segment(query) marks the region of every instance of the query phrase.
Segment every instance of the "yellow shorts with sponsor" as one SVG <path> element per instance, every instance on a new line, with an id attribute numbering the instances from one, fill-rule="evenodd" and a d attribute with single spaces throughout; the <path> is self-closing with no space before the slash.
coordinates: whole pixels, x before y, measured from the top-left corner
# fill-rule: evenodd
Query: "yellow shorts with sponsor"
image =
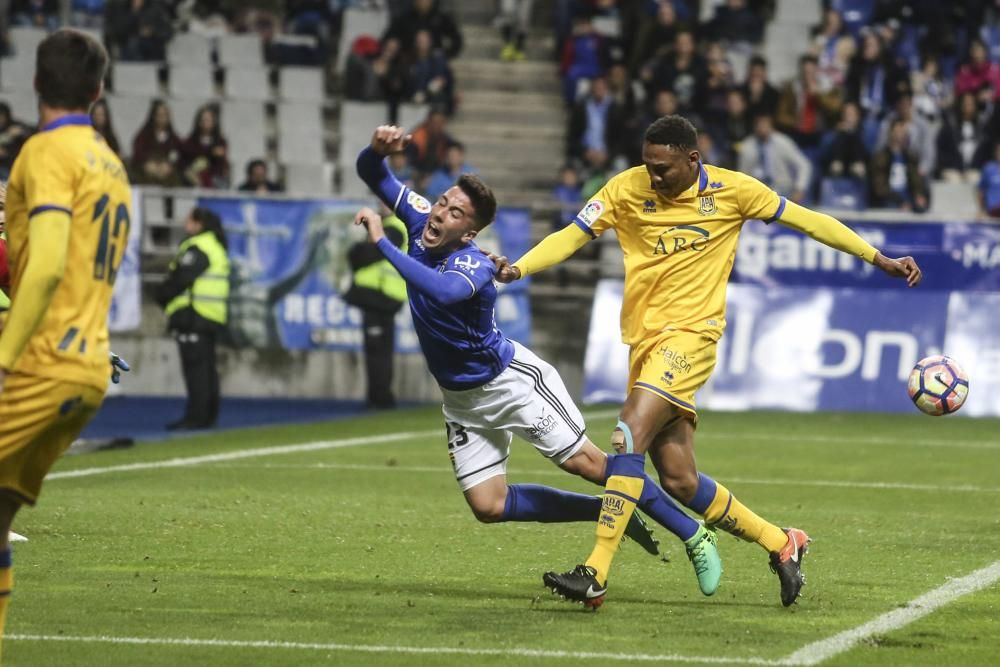
<path id="1" fill-rule="evenodd" d="M 76 438 L 100 406 L 104 393 L 92 387 L 36 376 L 20 374 L 7 375 L 0 397 L 0 490 L 13 494 L 32 506 L 38 497 L 43 479 L 54 463 Z"/>
<path id="2" fill-rule="evenodd" d="M 715 367 L 717 341 L 702 334 L 683 330 L 670 330 L 640 342 L 630 349 L 630 364 L 629 391 L 639 389 L 653 393 L 696 417 L 695 394 L 708 380 Z"/>

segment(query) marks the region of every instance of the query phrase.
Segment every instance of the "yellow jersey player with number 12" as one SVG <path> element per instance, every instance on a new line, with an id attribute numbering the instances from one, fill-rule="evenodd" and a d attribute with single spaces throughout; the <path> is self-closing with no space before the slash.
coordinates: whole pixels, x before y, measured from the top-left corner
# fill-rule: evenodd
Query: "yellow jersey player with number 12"
<path id="1" fill-rule="evenodd" d="M 35 504 L 45 474 L 100 407 L 108 382 L 109 337 L 107 323 L 114 281 L 126 247 L 130 225 L 130 188 L 123 165 L 91 125 L 88 109 L 101 95 L 108 57 L 103 47 L 89 36 L 75 30 L 59 30 L 38 45 L 34 85 L 39 99 L 39 131 L 25 143 L 13 166 L 7 187 L 6 218 L 11 277 L 11 309 L 0 338 L 0 632 L 4 621 L 12 584 L 11 557 L 8 534 L 14 515 L 23 504 Z"/>

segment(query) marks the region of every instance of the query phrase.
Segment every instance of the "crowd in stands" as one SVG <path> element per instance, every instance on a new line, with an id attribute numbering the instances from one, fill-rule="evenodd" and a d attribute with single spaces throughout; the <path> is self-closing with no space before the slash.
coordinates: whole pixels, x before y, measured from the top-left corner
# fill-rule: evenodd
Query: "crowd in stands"
<path id="1" fill-rule="evenodd" d="M 978 190 L 982 215 L 1000 215 L 1000 104 L 1000 0 L 974 0 L 958 3 L 923 0 L 824 0 L 821 24 L 815 26 L 809 50 L 800 55 L 795 76 L 785 81 L 772 81 L 761 43 L 776 6 L 766 0 L 718 0 L 708 21 L 699 21 L 706 13 L 698 0 L 567 0 L 558 3 L 557 29 L 563 92 L 569 112 L 565 166 L 554 193 L 561 202 L 586 200 L 613 172 L 640 162 L 641 133 L 649 120 L 665 113 L 682 113 L 699 128 L 704 160 L 749 173 L 796 201 L 840 208 L 882 207 L 923 212 L 930 204 L 930 185 L 935 179 L 967 183 Z"/>

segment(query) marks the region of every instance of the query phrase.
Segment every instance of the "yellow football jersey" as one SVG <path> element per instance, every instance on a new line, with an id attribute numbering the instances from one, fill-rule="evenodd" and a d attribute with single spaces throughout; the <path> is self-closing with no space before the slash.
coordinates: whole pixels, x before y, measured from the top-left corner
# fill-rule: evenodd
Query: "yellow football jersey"
<path id="1" fill-rule="evenodd" d="M 665 200 L 653 190 L 648 173 L 644 167 L 631 168 L 613 177 L 581 210 L 573 222 L 595 237 L 609 229 L 614 229 L 625 256 L 625 281 L 621 319 L 622 341 L 630 345 L 663 331 L 679 329 L 702 333 L 717 340 L 725 328 L 726 287 L 733 263 L 740 229 L 746 219 L 777 220 L 785 205 L 785 200 L 757 180 L 744 174 L 708 165 L 701 165 L 699 177 L 692 186 L 675 200 Z"/>
<path id="2" fill-rule="evenodd" d="M 115 277 L 124 254 L 130 230 L 131 194 L 125 167 L 92 126 L 88 115 L 66 115 L 45 127 L 25 143 L 11 170 L 6 204 L 8 244 L 11 279 L 11 300 L 16 304 L 20 280 L 28 261 L 28 232 L 31 216 L 53 209 L 71 214 L 71 227 L 64 276 L 54 293 L 49 307 L 12 371 L 45 377 L 106 389 L 109 376 L 108 314 Z"/>

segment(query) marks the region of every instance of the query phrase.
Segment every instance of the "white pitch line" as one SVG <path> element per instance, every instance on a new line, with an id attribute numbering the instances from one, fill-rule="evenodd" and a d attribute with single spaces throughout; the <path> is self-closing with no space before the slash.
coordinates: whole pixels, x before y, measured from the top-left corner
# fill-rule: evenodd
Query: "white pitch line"
<path id="1" fill-rule="evenodd" d="M 988 588 L 1000 580 L 1000 561 L 995 561 L 990 565 L 953 580 L 909 602 L 905 606 L 882 615 L 860 626 L 803 647 L 777 662 L 784 665 L 815 665 L 851 649 L 864 639 L 897 630 L 916 621 L 963 596 Z"/>
<path id="2" fill-rule="evenodd" d="M 323 643 L 270 641 L 265 640 L 251 641 L 213 639 L 134 637 L 10 634 L 3 638 L 10 641 L 60 642 L 201 647 L 303 650 L 430 655 L 498 656 L 503 657 L 528 657 L 582 660 L 606 660 L 624 662 L 678 662 L 712 664 L 734 664 L 777 665 L 776 661 L 757 658 L 699 656 L 687 656 L 675 654 L 630 654 L 601 652 L 567 651 L 526 648 L 492 648 L 432 647 Z"/>
<path id="3" fill-rule="evenodd" d="M 84 477 L 115 472 L 127 472 L 139 470 L 192 466 L 204 464 L 266 456 L 318 451 L 379 443 L 394 442 L 425 437 L 442 436 L 442 429 L 420 431 L 410 431 L 333 440 L 316 441 L 294 445 L 275 446 L 241 450 L 200 456 L 175 458 L 165 460 L 86 468 L 52 473 L 46 477 L 46 481 L 60 479 Z"/>
<path id="4" fill-rule="evenodd" d="M 897 438 L 890 438 L 870 436 L 859 437 L 847 435 L 822 435 L 770 433 L 735 432 L 731 433 L 706 431 L 697 434 L 696 440 L 707 440 L 757 441 L 776 442 L 832 444 L 851 445 L 875 445 L 909 447 L 952 448 L 983 449 L 989 450 L 1000 449 L 1000 441 L 965 440 L 961 439 L 917 439 L 904 436 Z"/>
<path id="5" fill-rule="evenodd" d="M 1000 487 L 984 487 L 969 485 L 942 485 L 893 482 L 871 482 L 836 480 L 820 480 L 772 479 L 729 477 L 719 477 L 727 483 L 764 485 L 875 489 L 880 490 L 896 490 L 945 492 L 1000 493 Z M 405 466 L 381 464 L 302 463 L 281 464 L 277 463 L 257 463 L 255 464 L 216 466 L 225 468 L 348 470 L 361 471 L 453 474 L 453 469 L 443 466 Z M 507 469 L 508 475 L 565 477 L 569 473 L 556 469 Z"/>

